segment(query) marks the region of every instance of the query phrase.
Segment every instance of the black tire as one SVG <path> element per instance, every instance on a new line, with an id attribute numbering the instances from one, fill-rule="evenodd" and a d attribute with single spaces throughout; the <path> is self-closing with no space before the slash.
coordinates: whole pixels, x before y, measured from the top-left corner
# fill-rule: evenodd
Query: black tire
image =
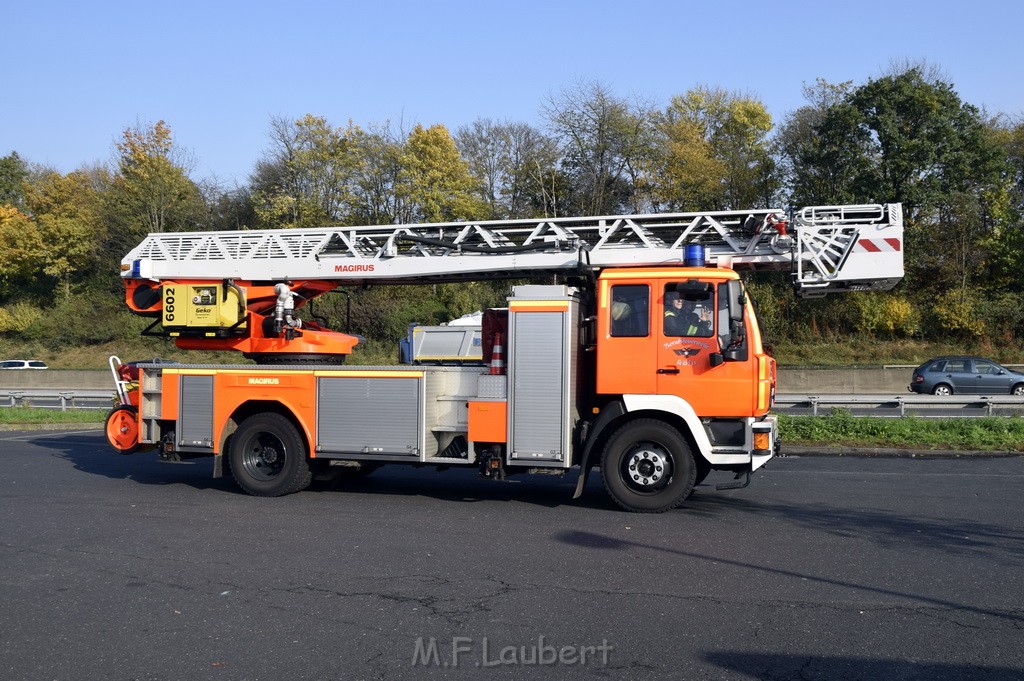
<path id="1" fill-rule="evenodd" d="M 947 396 L 955 394 L 952 386 L 943 383 L 935 386 L 932 391 L 932 395 L 943 396 Z"/>
<path id="2" fill-rule="evenodd" d="M 298 492 L 308 487 L 312 479 L 305 443 L 293 424 L 285 417 L 275 413 L 265 413 L 252 416 L 245 420 L 232 435 L 229 456 L 230 471 L 239 486 L 248 493 L 255 496 L 272 497 Z"/>
<path id="3" fill-rule="evenodd" d="M 648 513 L 660 513 L 676 507 L 689 496 L 695 483 L 697 468 L 689 446 L 678 431 L 666 423 L 652 419 L 639 419 L 621 426 L 608 440 L 602 455 L 601 471 L 606 490 L 617 504 L 628 511 Z"/>
<path id="4" fill-rule="evenodd" d="M 1013 385 L 1010 391 L 1010 395 L 1020 396 L 1024 396 L 1024 383 L 1020 384 Z"/>

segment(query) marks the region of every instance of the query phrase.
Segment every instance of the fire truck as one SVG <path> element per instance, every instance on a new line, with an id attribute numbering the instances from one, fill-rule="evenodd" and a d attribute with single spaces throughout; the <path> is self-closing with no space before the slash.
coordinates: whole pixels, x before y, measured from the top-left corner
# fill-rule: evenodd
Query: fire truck
<path id="1" fill-rule="evenodd" d="M 247 494 L 276 497 L 305 489 L 316 475 L 368 473 L 384 464 L 475 467 L 495 480 L 516 473 L 578 474 L 574 495 L 580 496 L 591 470 L 598 467 L 610 498 L 629 512 L 660 512 L 677 507 L 712 470 L 729 471 L 734 478 L 719 488 L 741 488 L 780 448 L 776 420 L 770 413 L 776 386 L 776 362 L 766 351 L 753 306 L 738 271 L 787 269 L 799 295 L 890 289 L 903 277 L 903 225 L 901 204 L 808 207 L 792 212 L 755 210 L 377 226 L 150 234 L 122 260 L 121 269 L 128 308 L 153 320 L 143 334 L 171 336 L 179 348 L 241 352 L 251 363 L 227 365 L 111 361 L 119 402 L 105 422 L 108 443 L 121 454 L 156 449 L 166 461 L 212 456 L 214 476 L 230 474 Z M 340 287 L 454 282 L 500 278 L 533 283 L 512 286 L 504 308 L 484 311 L 481 327 L 482 363 L 453 366 L 353 366 L 344 362 L 361 340 L 304 317 L 310 300 Z"/>

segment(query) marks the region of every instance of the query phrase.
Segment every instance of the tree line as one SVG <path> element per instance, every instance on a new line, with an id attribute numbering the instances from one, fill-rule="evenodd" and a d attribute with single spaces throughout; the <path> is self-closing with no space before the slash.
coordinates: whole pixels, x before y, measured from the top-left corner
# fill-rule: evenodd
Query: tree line
<path id="1" fill-rule="evenodd" d="M 139 328 L 122 311 L 117 270 L 121 258 L 149 232 L 379 224 L 653 212 L 794 208 L 810 205 L 900 202 L 904 205 L 906 277 L 895 291 L 797 302 L 784 275 L 760 274 L 749 279 L 766 335 L 781 342 L 859 334 L 865 337 L 1016 341 L 1024 330 L 1024 231 L 1024 119 L 990 114 L 963 100 L 934 67 L 910 64 L 859 84 L 818 82 L 804 87 L 806 104 L 775 122 L 758 98 L 701 85 L 659 105 L 617 95 L 601 83 L 578 83 L 548 97 L 540 106 L 542 125 L 481 119 L 452 131 L 442 124 L 405 126 L 395 122 L 335 125 L 322 115 L 270 119 L 267 142 L 245 185 L 228 188 L 192 178 L 194 162 L 164 121 L 137 124 L 120 133 L 111 162 L 88 165 L 66 174 L 33 164 L 14 151 L 0 159 L 0 333 L 7 338 L 44 341 L 56 345 L 113 340 Z M 470 285 L 442 285 L 411 297 L 385 287 L 353 292 L 353 332 L 392 342 L 411 319 L 434 324 L 501 300 L 505 285 L 481 282 Z"/>

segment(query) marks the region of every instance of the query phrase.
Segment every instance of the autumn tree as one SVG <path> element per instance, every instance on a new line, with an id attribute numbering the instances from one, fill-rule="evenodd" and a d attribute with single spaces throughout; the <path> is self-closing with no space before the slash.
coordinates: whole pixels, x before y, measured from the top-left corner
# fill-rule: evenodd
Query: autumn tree
<path id="1" fill-rule="evenodd" d="M 401 222 L 441 222 L 475 219 L 487 210 L 476 197 L 476 186 L 467 164 L 460 156 L 454 141 L 444 125 L 434 125 L 426 129 L 418 124 L 409 134 L 400 161 L 401 169 L 399 173 L 397 193 L 406 199 L 406 215 L 399 216 Z"/>
<path id="2" fill-rule="evenodd" d="M 251 228 L 257 224 L 257 218 L 253 203 L 252 190 L 247 186 L 237 186 L 230 188 L 226 188 L 214 182 L 203 182 L 198 185 L 208 210 L 206 225 L 210 230 L 225 231 Z"/>
<path id="3" fill-rule="evenodd" d="M 557 176 L 558 151 L 556 142 L 528 124 L 522 123 L 496 123 L 488 119 L 477 119 L 470 125 L 459 128 L 455 140 L 461 155 L 478 181 L 478 192 L 488 207 L 488 218 L 497 219 L 540 217 L 555 213 L 554 194 L 549 188 L 550 181 Z"/>
<path id="4" fill-rule="evenodd" d="M 991 193 L 992 214 L 989 221 L 993 224 L 990 242 L 995 267 L 993 273 L 999 287 L 1024 294 L 1024 279 L 1019 275 L 1024 267 L 1024 116 L 1014 120 L 1003 117 L 998 117 L 987 124 L 992 141 L 1000 150 L 1006 162 L 1003 167 L 1004 175 L 999 188 Z M 1024 308 L 1024 304 L 1018 304 L 1019 308 Z"/>
<path id="5" fill-rule="evenodd" d="M 750 97 L 730 93 L 718 88 L 699 87 L 673 98 L 667 108 L 655 118 L 655 128 L 659 135 L 659 143 L 648 157 L 648 183 L 652 197 L 657 205 L 672 210 L 720 210 L 767 206 L 772 203 L 778 185 L 767 135 L 772 129 L 771 117 L 762 103 Z"/>
<path id="6" fill-rule="evenodd" d="M 3 246 L 0 250 L 0 296 L 6 297 L 16 292 L 34 279 L 39 264 L 45 253 L 43 238 L 36 224 L 28 215 L 12 205 L 0 203 L 0 242 Z"/>
<path id="7" fill-rule="evenodd" d="M 105 196 L 104 213 L 110 228 L 107 247 L 109 253 L 119 258 L 148 232 L 178 231 L 195 229 L 201 226 L 206 216 L 205 204 L 197 187 L 188 175 L 192 162 L 188 153 L 175 144 L 169 125 L 159 120 L 155 125 L 138 125 L 125 130 L 120 141 L 116 143 L 115 172 L 111 186 Z"/>
<path id="8" fill-rule="evenodd" d="M 820 78 L 812 85 L 804 84 L 803 93 L 808 103 L 787 115 L 775 138 L 776 152 L 783 178 L 786 196 L 790 206 L 827 205 L 843 203 L 852 198 L 852 179 L 861 171 L 868 153 L 861 140 L 849 131 L 846 137 L 827 134 L 822 134 L 826 129 L 833 130 L 844 119 L 856 116 L 849 108 L 843 109 L 853 85 L 852 80 L 834 85 Z M 826 119 L 830 119 L 827 129 Z"/>
<path id="9" fill-rule="evenodd" d="M 812 106 L 789 118 L 780 136 L 789 171 L 794 202 L 810 204 L 902 202 L 905 220 L 904 253 L 907 274 L 902 285 L 929 314 L 922 321 L 926 329 L 951 332 L 972 321 L 963 316 L 968 309 L 975 316 L 976 328 L 980 328 L 982 309 L 972 302 L 981 292 L 997 285 L 994 276 L 1000 269 L 998 247 L 1014 226 L 1008 199 L 1006 165 L 995 136 L 978 109 L 962 101 L 952 86 L 934 69 L 924 64 L 895 68 L 891 73 L 857 86 L 829 86 L 819 81 Z"/>
<path id="10" fill-rule="evenodd" d="M 402 170 L 402 160 L 405 136 L 400 126 L 394 126 L 389 122 L 381 125 L 371 126 L 353 137 L 355 152 L 359 161 L 354 171 L 353 190 L 353 204 L 351 208 L 349 221 L 353 224 L 391 224 L 397 222 L 405 212 L 406 199 L 398 191 L 399 178 Z"/>
<path id="11" fill-rule="evenodd" d="M 325 118 L 307 114 L 295 121 L 278 117 L 272 118 L 270 127 L 271 147 L 254 172 L 252 198 L 260 223 L 265 226 L 313 226 L 343 222 L 351 210 L 354 182 L 359 161 L 355 140 L 362 132 L 350 123 L 347 128 L 335 128 Z"/>
<path id="12" fill-rule="evenodd" d="M 34 217 L 36 228 L 45 246 L 45 257 L 41 262 L 41 272 L 59 283 L 59 290 L 65 297 L 70 296 L 72 280 L 78 275 L 90 273 L 97 265 L 98 242 L 103 233 L 101 219 L 101 200 L 89 172 L 76 171 L 65 175 L 47 171 L 26 187 L 26 205 Z"/>
<path id="13" fill-rule="evenodd" d="M 23 186 L 29 175 L 27 163 L 15 151 L 7 156 L 0 158 L 0 204 L 5 204 L 19 208 L 23 207 L 23 201 L 24 197 Z"/>
<path id="14" fill-rule="evenodd" d="M 646 134 L 649 130 L 650 107 L 617 97 L 605 86 L 597 82 L 563 90 L 558 96 L 550 95 L 541 109 L 552 132 L 561 145 L 561 163 L 569 182 L 567 195 L 560 201 L 559 214 L 611 214 L 636 210 L 640 204 L 635 189 L 649 145 Z"/>

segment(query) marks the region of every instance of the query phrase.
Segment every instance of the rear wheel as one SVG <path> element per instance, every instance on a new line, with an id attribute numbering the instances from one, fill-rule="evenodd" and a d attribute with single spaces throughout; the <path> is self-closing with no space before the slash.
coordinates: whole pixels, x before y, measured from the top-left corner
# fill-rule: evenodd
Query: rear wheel
<path id="1" fill-rule="evenodd" d="M 108 443 L 116 451 L 123 455 L 131 454 L 139 450 L 140 446 L 139 439 L 140 434 L 137 407 L 130 405 L 121 405 L 116 407 L 108 414 L 105 424 L 105 433 Z"/>
<path id="2" fill-rule="evenodd" d="M 675 508 L 691 493 L 696 477 L 696 466 L 689 447 L 684 439 L 676 429 L 660 421 L 649 419 L 640 419 L 624 425 L 611 436 L 603 452 L 601 468 L 606 489 L 614 501 L 626 510 L 637 512 L 657 513 Z"/>
<path id="3" fill-rule="evenodd" d="M 953 394 L 953 391 L 950 385 L 944 384 L 939 384 L 934 387 L 931 394 L 938 396 L 949 396 Z"/>
<path id="4" fill-rule="evenodd" d="M 232 436 L 229 457 L 231 473 L 241 488 L 249 494 L 268 497 L 284 495 L 302 490 L 309 485 L 312 478 L 305 445 L 294 425 L 285 417 L 275 413 L 256 414 L 245 420 Z"/>

